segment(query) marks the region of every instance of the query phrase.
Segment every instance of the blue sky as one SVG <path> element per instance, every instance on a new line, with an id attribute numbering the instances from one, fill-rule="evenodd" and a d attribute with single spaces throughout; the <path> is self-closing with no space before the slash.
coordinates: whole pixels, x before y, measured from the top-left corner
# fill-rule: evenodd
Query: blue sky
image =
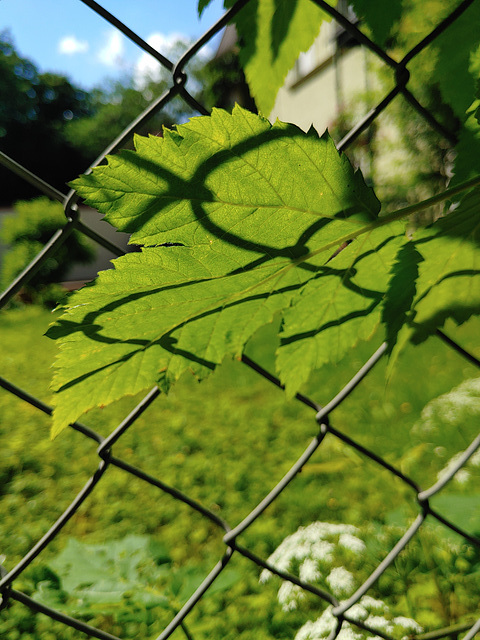
<path id="1" fill-rule="evenodd" d="M 125 73 L 136 74 L 139 78 L 144 73 L 154 74 L 156 63 L 103 19 L 79 0 L 0 0 L 0 31 L 9 30 L 19 55 L 31 59 L 41 71 L 52 71 L 67 75 L 76 84 L 86 89 L 99 84 L 107 77 L 118 77 Z M 223 14 L 222 0 L 212 0 L 199 21 L 196 0 L 100 0 L 100 4 L 164 54 L 172 43 L 179 38 L 196 39 Z M 211 45 L 213 51 L 218 38 Z"/>

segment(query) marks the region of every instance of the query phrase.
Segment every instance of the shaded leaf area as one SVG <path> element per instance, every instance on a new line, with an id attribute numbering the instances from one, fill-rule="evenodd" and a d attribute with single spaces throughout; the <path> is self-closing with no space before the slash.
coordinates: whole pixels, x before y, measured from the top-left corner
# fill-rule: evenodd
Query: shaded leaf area
<path id="1" fill-rule="evenodd" d="M 373 40 L 383 46 L 386 42 L 395 23 L 402 17 L 402 0 L 390 0 L 390 2 L 382 3 L 381 8 L 377 5 L 368 0 L 353 0 L 352 5 L 358 18 L 362 19 L 370 29 Z"/>
<path id="2" fill-rule="evenodd" d="M 398 333 L 407 320 L 416 292 L 416 283 L 419 274 L 418 265 L 424 260 L 412 242 L 408 242 L 401 247 L 397 255 L 396 260 L 392 268 L 392 275 L 385 298 L 382 314 L 382 320 L 386 326 L 386 338 L 388 345 L 388 350 L 390 354 L 396 342 Z"/>
<path id="3" fill-rule="evenodd" d="M 444 99 L 452 108 L 458 117 L 463 121 L 466 113 L 474 100 L 477 88 L 477 80 L 480 76 L 480 33 L 478 27 L 480 19 L 480 3 L 474 2 L 435 40 L 435 46 L 439 49 L 433 78 L 439 85 Z"/>
<path id="4" fill-rule="evenodd" d="M 318 34 L 323 21 L 332 19 L 310 0 L 251 0 L 234 18 L 240 46 L 239 57 L 252 95 L 259 111 L 267 117 L 272 111 L 278 91 L 283 85 L 288 73 L 293 67 L 300 53 L 307 51 L 313 43 Z M 209 3 L 209 0 L 199 0 L 198 8 L 200 15 Z M 234 0 L 224 0 L 225 9 L 234 5 Z"/>
<path id="5" fill-rule="evenodd" d="M 132 240 L 150 245 L 168 243 L 176 246 L 146 246 L 141 253 L 130 254 L 115 261 L 115 270 L 101 273 L 96 283 L 74 294 L 61 320 L 49 330 L 49 336 L 61 340 L 54 384 L 58 392 L 54 431 L 58 431 L 93 406 L 104 405 L 156 383 L 165 391 L 187 368 L 201 379 L 228 355 L 240 355 L 247 340 L 264 324 L 271 322 L 276 313 L 311 300 L 312 310 L 319 305 L 311 290 L 323 286 L 324 305 L 333 297 L 340 316 L 330 311 L 306 330 L 320 332 L 324 323 L 341 322 L 345 312 L 339 288 L 351 288 L 360 301 L 358 312 L 365 315 L 373 303 L 378 303 L 382 292 L 367 278 L 364 284 L 355 271 L 370 268 L 366 255 L 385 242 L 385 233 L 374 235 L 379 202 L 345 157 L 338 154 L 330 138 L 280 123 L 271 126 L 266 120 L 237 108 L 232 115 L 216 110 L 212 117 L 197 118 L 160 138 L 137 139 L 137 152 L 124 152 L 75 183 L 80 194 L 120 230 L 133 231 Z M 345 239 L 372 232 L 371 245 L 361 253 L 362 243 L 327 260 Z M 296 384 L 288 383 L 294 393 L 313 365 L 309 360 Z M 284 331 L 296 331 L 296 324 L 286 320 Z"/>
<path id="6" fill-rule="evenodd" d="M 420 229 L 415 232 L 410 248 L 405 247 L 400 250 L 387 293 L 388 304 L 384 313 L 390 349 L 394 360 L 407 341 L 421 342 L 443 325 L 448 317 L 461 324 L 480 311 L 480 217 L 480 189 L 476 188 L 465 196 L 456 210 L 424 229 Z M 398 320 L 403 317 L 407 320 L 404 325 Z"/>
<path id="7" fill-rule="evenodd" d="M 480 4 L 474 1 L 436 40 L 434 46 L 438 52 L 432 80 L 438 84 L 444 101 L 451 107 L 461 124 L 460 130 L 457 132 L 458 142 L 456 146 L 455 175 L 452 183 L 459 183 L 478 173 L 480 169 L 480 127 L 473 115 L 475 108 L 475 97 L 478 97 L 478 80 L 480 76 L 480 33 L 478 26 L 480 19 Z"/>

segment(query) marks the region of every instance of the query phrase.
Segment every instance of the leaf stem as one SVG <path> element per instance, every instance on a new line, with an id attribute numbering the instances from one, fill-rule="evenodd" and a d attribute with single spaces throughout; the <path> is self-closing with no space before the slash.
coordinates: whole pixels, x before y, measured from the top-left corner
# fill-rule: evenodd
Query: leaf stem
<path id="1" fill-rule="evenodd" d="M 373 222 L 366 225 L 360 229 L 340 237 L 305 255 L 291 262 L 295 265 L 300 264 L 333 247 L 337 247 L 375 229 L 393 222 L 401 220 L 413 214 L 424 210 L 470 189 L 480 185 L 480 175 L 477 176 L 454 187 L 445 190 L 439 194 L 417 203 L 398 210 L 379 218 Z"/>
<path id="2" fill-rule="evenodd" d="M 476 186 L 480 185 L 480 175 L 478 175 L 473 178 L 458 185 L 445 190 L 439 194 L 438 194 L 418 203 L 406 207 L 386 215 L 378 220 L 385 224 L 392 221 L 399 220 L 421 211 L 446 200 Z"/>

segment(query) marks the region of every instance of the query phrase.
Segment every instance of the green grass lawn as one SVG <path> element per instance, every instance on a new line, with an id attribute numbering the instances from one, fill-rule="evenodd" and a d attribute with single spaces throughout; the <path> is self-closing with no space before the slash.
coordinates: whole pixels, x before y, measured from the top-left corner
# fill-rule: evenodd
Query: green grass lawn
<path id="1" fill-rule="evenodd" d="M 240 362 L 227 361 L 205 382 L 186 377 L 166 396 L 160 396 L 114 447 L 114 454 L 195 498 L 233 526 L 240 522 L 291 466 L 318 430 L 313 411 L 296 401 L 286 401 L 283 393 Z M 414 427 L 425 404 L 479 373 L 474 368 L 435 337 L 405 353 L 392 380 L 385 385 L 385 362 L 381 362 L 330 418 L 334 426 L 400 468 L 424 487 L 435 482 L 439 471 L 453 455 L 468 445 L 478 429 L 473 420 L 458 427 L 425 433 Z M 31 548 L 68 505 L 99 464 L 95 443 L 70 429 L 52 441 L 49 437 L 50 418 L 0 389 L 0 536 L 8 570 Z M 312 521 L 345 522 L 375 531 L 387 524 L 405 528 L 418 511 L 412 491 L 374 463 L 329 434 L 306 467 L 270 508 L 241 537 L 240 543 L 266 559 L 284 537 Z M 120 539 L 128 534 L 148 534 L 167 548 L 176 566 L 199 566 L 206 574 L 223 552 L 222 532 L 195 511 L 117 468 L 110 468 L 99 485 L 58 537 L 14 584 L 32 594 L 38 574 L 72 537 L 91 543 Z M 188 619 L 194 638 L 293 638 L 300 623 L 311 617 L 317 603 L 309 600 L 304 611 L 284 613 L 275 601 L 276 584 L 258 585 L 259 569 L 240 556 L 230 564 L 244 577 L 223 593 L 205 598 Z M 53 315 L 34 306 L 0 314 L 0 375 L 49 403 L 51 399 L 49 385 L 56 346 L 43 335 Z M 405 588 L 394 589 L 391 585 L 406 585 L 409 553 L 390 568 L 377 587 L 383 597 L 390 592 L 401 613 L 418 615 L 425 623 L 439 626 L 468 617 L 470 602 L 459 603 L 458 589 L 446 605 L 443 599 L 454 579 L 445 574 L 454 560 L 449 556 L 442 567 L 424 552 L 434 576 L 427 579 L 424 566 L 417 573 L 419 587 L 409 584 L 410 598 L 405 599 Z M 0 618 L 0 636 L 8 640 L 85 638 L 15 604 Z M 477 467 L 463 484 L 452 480 L 435 503 L 441 512 L 472 532 L 480 529 L 479 512 L 471 508 L 479 494 Z M 361 345 L 338 366 L 319 370 L 304 391 L 319 403 L 326 403 L 335 395 L 379 344 L 379 340 Z M 91 621 L 122 637 L 155 637 L 165 623 L 165 613 L 160 610 L 148 624 L 124 623 L 99 613 Z M 106 436 L 138 401 L 138 396 L 89 413 L 82 421 Z M 257 334 L 247 350 L 271 371 L 275 341 L 271 327 Z M 479 356 L 477 321 L 462 327 L 449 329 L 448 333 Z M 371 557 L 365 564 L 366 572 L 386 550 L 372 546 Z"/>

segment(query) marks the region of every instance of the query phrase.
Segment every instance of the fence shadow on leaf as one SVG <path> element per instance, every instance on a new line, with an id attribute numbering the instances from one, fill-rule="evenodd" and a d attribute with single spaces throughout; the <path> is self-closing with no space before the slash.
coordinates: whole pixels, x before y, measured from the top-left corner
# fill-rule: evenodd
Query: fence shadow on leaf
<path id="1" fill-rule="evenodd" d="M 308 380 L 310 372 L 328 362 L 337 363 L 359 340 L 371 338 L 382 319 L 381 304 L 385 296 L 387 312 L 383 313 L 391 350 L 404 329 L 397 351 L 413 333 L 418 334 L 418 310 L 427 312 L 422 319 L 426 336 L 451 315 L 460 323 L 478 309 L 477 298 L 469 296 L 476 255 L 477 229 L 471 212 L 478 204 L 478 191 L 467 197 L 465 206 L 431 229 L 421 233 L 413 251 L 405 251 L 407 242 L 400 214 L 378 219 L 380 203 L 343 154 L 339 154 L 327 133 L 320 138 L 312 128 L 306 135 L 295 126 L 266 120 L 237 107 L 232 114 L 216 109 L 211 117 L 196 118 L 159 138 L 136 138 L 136 152 L 126 151 L 73 183 L 82 196 L 120 230 L 132 233 L 131 242 L 145 245 L 142 251 L 115 260 L 115 270 L 101 273 L 96 283 L 73 296 L 62 318 L 47 334 L 62 343 L 54 383 L 58 392 L 53 431 L 57 432 L 92 407 L 105 404 L 155 384 L 165 391 L 188 369 L 201 380 L 227 356 L 239 356 L 254 333 L 280 313 L 282 321 L 276 367 L 290 397 Z M 406 297 L 404 279 L 415 273 Z M 426 276 L 417 264 L 426 262 Z"/>
<path id="2" fill-rule="evenodd" d="M 56 431 L 94 405 L 106 403 L 99 388 L 114 375 L 117 391 L 107 402 L 157 383 L 164 391 L 188 368 L 201 379 L 228 355 L 238 356 L 257 329 L 271 322 L 277 312 L 285 313 L 278 363 L 288 393 L 294 394 L 313 368 L 341 357 L 359 338 L 371 336 L 380 319 L 371 313 L 382 297 L 378 274 L 383 268 L 385 287 L 389 276 L 384 266 L 395 253 L 402 231 L 374 227 L 380 204 L 344 155 L 339 154 L 328 135 L 319 138 L 315 131 L 305 134 L 292 125 L 276 124 L 238 108 L 231 115 L 217 109 L 211 118 L 197 118 L 160 138 L 137 138 L 137 153 L 127 151 L 73 184 L 82 196 L 120 230 L 132 232 L 131 242 L 145 244 L 143 251 L 115 260 L 116 270 L 102 273 L 95 285 L 75 294 L 65 315 L 47 334 L 63 343 L 55 382 L 61 401 L 76 407 L 75 414 L 57 409 Z M 334 349 L 318 355 L 315 363 L 308 357 L 294 369 L 280 357 L 283 348 L 288 358 L 296 357 L 297 344 L 324 333 Z M 337 251 L 346 238 L 366 230 L 370 231 L 362 241 Z M 66 371 L 72 351 L 81 356 L 73 374 Z M 91 404 L 78 407 L 79 384 L 84 390 L 83 397 L 96 396 Z M 332 330 L 338 339 L 341 325 L 344 342 L 332 338 Z M 307 326 L 301 316 L 306 312 L 310 320 Z M 348 332 L 343 325 L 353 325 Z"/>

